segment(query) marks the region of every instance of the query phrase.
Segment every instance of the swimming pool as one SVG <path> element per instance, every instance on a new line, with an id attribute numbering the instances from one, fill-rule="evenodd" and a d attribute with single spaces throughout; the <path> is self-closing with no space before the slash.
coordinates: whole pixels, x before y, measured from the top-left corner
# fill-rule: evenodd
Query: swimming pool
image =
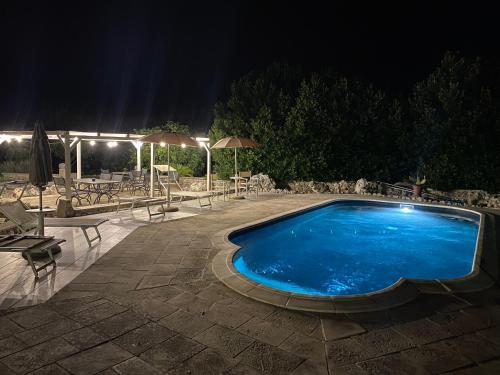
<path id="1" fill-rule="evenodd" d="M 394 284 L 402 278 L 419 280 L 452 279 L 463 277 L 471 273 L 474 263 L 480 219 L 480 214 L 465 210 L 399 203 L 353 200 L 339 201 L 231 234 L 228 240 L 241 247 L 232 256 L 232 262 L 236 271 L 260 285 L 290 293 L 318 296 L 344 296 L 364 294 L 381 290 Z"/>

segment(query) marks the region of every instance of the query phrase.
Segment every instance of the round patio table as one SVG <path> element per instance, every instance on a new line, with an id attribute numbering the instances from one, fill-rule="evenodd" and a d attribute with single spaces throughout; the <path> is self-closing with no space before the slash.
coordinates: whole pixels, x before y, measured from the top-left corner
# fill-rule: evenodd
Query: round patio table
<path id="1" fill-rule="evenodd" d="M 76 179 L 75 182 L 85 186 L 84 190 L 88 191 L 89 195 L 93 193 L 96 194 L 96 197 L 93 204 L 99 203 L 102 196 L 108 194 L 111 184 L 115 181 L 109 180 L 89 178 L 84 178 L 82 179 Z"/>

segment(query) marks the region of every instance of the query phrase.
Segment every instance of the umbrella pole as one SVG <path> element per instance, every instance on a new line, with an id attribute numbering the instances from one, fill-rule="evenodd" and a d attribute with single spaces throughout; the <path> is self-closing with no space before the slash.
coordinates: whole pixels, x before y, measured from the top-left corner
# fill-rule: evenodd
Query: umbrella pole
<path id="1" fill-rule="evenodd" d="M 167 144 L 167 208 L 170 208 L 170 144 Z"/>
<path id="2" fill-rule="evenodd" d="M 235 194 L 237 197 L 238 193 L 238 185 L 237 163 L 237 149 L 236 147 L 234 148 L 235 152 L 235 185 Z"/>
<path id="3" fill-rule="evenodd" d="M 42 187 L 40 184 L 39 189 L 39 210 L 40 212 L 38 216 L 38 234 L 42 236 L 44 236 L 44 220 L 42 204 Z"/>

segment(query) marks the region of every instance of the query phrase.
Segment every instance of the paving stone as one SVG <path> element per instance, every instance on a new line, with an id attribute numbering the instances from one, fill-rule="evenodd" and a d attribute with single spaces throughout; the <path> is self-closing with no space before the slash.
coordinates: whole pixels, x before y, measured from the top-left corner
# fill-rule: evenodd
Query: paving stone
<path id="1" fill-rule="evenodd" d="M 57 312 L 62 315 L 70 315 L 86 309 L 106 302 L 107 301 L 101 298 L 93 291 L 91 296 L 86 295 L 82 298 L 76 298 L 57 300 L 55 301 L 49 300 L 49 305 L 51 309 Z"/>
<path id="2" fill-rule="evenodd" d="M 197 293 L 198 297 L 204 298 L 204 299 L 216 302 L 218 301 L 230 299 L 241 296 L 239 294 L 233 291 L 224 285 L 222 284 L 211 282 L 210 284 Z"/>
<path id="3" fill-rule="evenodd" d="M 278 326 L 303 333 L 307 335 L 311 334 L 317 327 L 321 323 L 318 317 L 305 313 L 297 312 L 289 310 L 281 309 L 277 309 L 272 313 L 265 319 L 273 322 Z"/>
<path id="4" fill-rule="evenodd" d="M 368 351 L 353 337 L 344 339 L 326 342 L 327 359 L 329 368 L 331 369 L 351 365 L 369 358 L 374 353 L 370 350 Z"/>
<path id="5" fill-rule="evenodd" d="M 11 335 L 24 331 L 25 329 L 20 326 L 12 321 L 6 317 L 0 317 L 0 339 L 11 336 Z"/>
<path id="6" fill-rule="evenodd" d="M 238 310 L 259 318 L 264 319 L 272 314 L 277 308 L 271 305 L 259 302 L 243 296 L 239 297 L 241 298 L 234 299 L 230 306 Z"/>
<path id="7" fill-rule="evenodd" d="M 352 364 L 352 365 L 343 366 L 341 367 L 337 367 L 329 373 L 336 375 L 372 375 L 367 372 L 361 368 L 356 365 Z M 384 372 L 380 373 L 386 375 L 390 375 Z"/>
<path id="8" fill-rule="evenodd" d="M 72 320 L 65 318 L 61 318 L 49 323 L 18 334 L 16 336 L 17 338 L 30 345 L 34 345 L 62 335 L 69 332 L 74 331 L 82 327 L 82 325 Z"/>
<path id="9" fill-rule="evenodd" d="M 7 356 L 10 354 L 17 352 L 27 347 L 27 346 L 24 342 L 19 339 L 15 337 L 7 337 L 9 338 L 1 339 L 0 342 L 0 358 Z"/>
<path id="10" fill-rule="evenodd" d="M 25 373 L 36 369 L 66 357 L 78 351 L 78 349 L 61 338 L 57 338 L 23 350 L 10 355 L 2 359 L 2 362 L 10 368 L 13 372 L 20 373 Z"/>
<path id="11" fill-rule="evenodd" d="M 455 351 L 447 345 L 442 342 L 437 342 L 417 348 L 404 351 L 402 355 L 417 365 L 421 366 L 430 373 L 440 373 L 454 370 L 472 364 L 472 361 Z"/>
<path id="12" fill-rule="evenodd" d="M 234 359 L 223 356 L 222 354 L 214 350 L 207 348 L 186 361 L 179 366 L 169 372 L 169 375 L 192 374 L 215 375 L 222 374 L 236 365 L 238 363 Z"/>
<path id="13" fill-rule="evenodd" d="M 161 319 L 158 323 L 170 329 L 180 333 L 191 338 L 204 331 L 214 325 L 214 323 L 208 320 L 197 315 L 191 314 L 181 309 L 165 318 Z"/>
<path id="14" fill-rule="evenodd" d="M 153 367 L 146 362 L 137 357 L 133 357 L 113 367 L 113 370 L 117 373 L 121 375 L 161 375 L 162 373 L 158 370 Z"/>
<path id="15" fill-rule="evenodd" d="M 460 335 L 473 332 L 487 328 L 489 326 L 489 322 L 479 319 L 473 315 L 465 314 L 461 312 L 451 312 L 453 313 L 441 314 L 437 314 L 430 317 L 431 320 L 439 324 L 445 330 L 450 332 L 454 335 Z"/>
<path id="16" fill-rule="evenodd" d="M 414 321 L 393 326 L 393 329 L 407 337 L 416 345 L 422 345 L 441 340 L 453 336 L 453 334 L 445 329 L 440 325 L 428 319 L 420 319 Z"/>
<path id="17" fill-rule="evenodd" d="M 51 310 L 41 305 L 39 305 L 34 307 L 28 308 L 22 310 L 8 315 L 8 318 L 26 329 L 30 329 L 62 318 L 62 316 Z"/>
<path id="18" fill-rule="evenodd" d="M 34 371 L 29 375 L 69 375 L 71 374 L 57 364 L 51 364 L 49 365 L 44 367 Z"/>
<path id="19" fill-rule="evenodd" d="M 399 353 L 396 353 L 367 361 L 358 363 L 359 366 L 369 374 L 400 374 L 402 375 L 425 374 L 429 373 L 420 365 L 403 356 Z"/>
<path id="20" fill-rule="evenodd" d="M 325 317 L 321 319 L 322 330 L 323 336 L 326 341 L 335 340 L 352 336 L 360 334 L 365 332 L 365 329 L 359 324 L 349 319 L 342 317 Z"/>
<path id="21" fill-rule="evenodd" d="M 390 319 L 389 315 L 387 311 L 375 311 L 373 312 L 351 313 L 346 314 L 349 319 L 359 324 L 367 330 L 372 330 L 381 329 L 389 327 L 393 324 Z"/>
<path id="22" fill-rule="evenodd" d="M 178 310 L 177 307 L 162 301 L 156 299 L 150 298 L 152 299 L 141 299 L 140 301 L 133 304 L 132 309 L 136 312 L 145 315 L 149 318 L 153 320 L 158 320 L 171 314 Z"/>
<path id="23" fill-rule="evenodd" d="M 233 308 L 222 302 L 217 303 L 213 304 L 204 316 L 208 319 L 214 322 L 227 327 L 232 328 L 236 328 L 249 320 L 251 316 Z"/>
<path id="24" fill-rule="evenodd" d="M 328 375 L 328 371 L 327 367 L 323 364 L 319 364 L 314 362 L 310 360 L 306 360 L 295 369 L 291 374 L 294 375 Z"/>
<path id="25" fill-rule="evenodd" d="M 256 341 L 241 353 L 238 357 L 243 364 L 247 365 L 259 370 L 263 374 L 287 374 L 299 366 L 303 361 L 305 360 L 293 354 L 261 342 Z"/>
<path id="26" fill-rule="evenodd" d="M 484 362 L 500 356 L 500 346 L 499 346 L 476 334 L 469 334 L 466 335 L 446 340 L 443 343 L 449 346 L 457 352 L 477 363 Z"/>
<path id="27" fill-rule="evenodd" d="M 267 343 L 271 345 L 278 346 L 287 338 L 293 334 L 293 331 L 288 329 L 279 327 L 275 325 L 271 322 L 255 317 L 248 321 L 244 324 L 238 328 L 238 331 L 246 335 L 250 336 L 263 342 Z"/>
<path id="28" fill-rule="evenodd" d="M 109 318 L 100 321 L 89 327 L 93 330 L 98 334 L 109 339 L 112 339 L 138 327 L 142 326 L 149 321 L 142 316 L 132 311 L 126 311 L 116 315 L 114 315 Z"/>
<path id="29" fill-rule="evenodd" d="M 354 337 L 354 338 L 365 350 L 367 354 L 371 357 L 379 356 L 407 349 L 415 345 L 408 339 L 397 332 L 390 328 L 373 331 Z"/>
<path id="30" fill-rule="evenodd" d="M 127 308 L 123 306 L 111 302 L 107 302 L 96 306 L 94 306 L 88 309 L 86 309 L 70 316 L 72 319 L 77 321 L 82 324 L 86 325 L 90 325 L 110 317 L 117 314 L 121 313 L 127 310 Z"/>
<path id="31" fill-rule="evenodd" d="M 310 359 L 315 362 L 325 364 L 326 354 L 324 342 L 299 334 L 295 333 L 284 341 L 279 347 L 285 350 L 295 354 L 300 357 Z"/>
<path id="32" fill-rule="evenodd" d="M 124 350 L 118 346 L 111 343 L 105 343 L 74 355 L 58 362 L 58 364 L 70 372 L 75 375 L 81 375 L 94 374 L 120 363 L 133 356 L 132 354 Z"/>
<path id="33" fill-rule="evenodd" d="M 204 269 L 202 268 L 178 268 L 174 276 L 171 281 L 171 285 L 199 280 L 203 277 Z"/>
<path id="34" fill-rule="evenodd" d="M 182 260 L 179 266 L 182 268 L 204 268 L 207 263 L 207 259 L 205 258 L 193 257 L 189 257 L 185 256 Z"/>
<path id="35" fill-rule="evenodd" d="M 156 368 L 164 372 L 174 368 L 187 359 L 202 351 L 206 347 L 186 337 L 178 335 L 151 348 L 141 354 L 140 358 Z"/>
<path id="36" fill-rule="evenodd" d="M 172 280 L 173 276 L 157 275 L 145 275 L 135 289 L 137 290 L 155 288 L 161 286 L 165 286 L 169 285 L 171 280 Z"/>
<path id="37" fill-rule="evenodd" d="M 84 350 L 89 348 L 100 344 L 108 340 L 108 339 L 98 334 L 90 328 L 85 327 L 66 334 L 62 337 L 71 344 L 81 350 Z"/>
<path id="38" fill-rule="evenodd" d="M 225 375 L 259 375 L 262 373 L 252 367 L 244 365 L 240 363 L 225 372 Z"/>
<path id="39" fill-rule="evenodd" d="M 194 337 L 195 340 L 204 344 L 210 347 L 218 350 L 224 354 L 229 356 L 234 357 L 251 345 L 254 341 L 253 339 L 238 332 L 219 325 L 214 325 L 214 326 Z"/>
<path id="40" fill-rule="evenodd" d="M 160 256 L 156 261 L 155 263 L 158 264 L 180 264 L 181 260 L 182 260 L 183 256 L 182 254 L 174 254 L 167 252 L 163 252 Z"/>
<path id="41" fill-rule="evenodd" d="M 213 303 L 209 301 L 199 297 L 191 293 L 185 292 L 178 295 L 169 300 L 168 299 L 168 303 L 174 306 L 180 307 L 189 312 L 196 313 L 206 313 L 210 308 Z"/>
<path id="42" fill-rule="evenodd" d="M 496 344 L 496 345 L 500 345 L 500 326 L 495 326 L 484 330 L 478 331 L 479 334 L 485 337 Z"/>
<path id="43" fill-rule="evenodd" d="M 133 330 L 115 339 L 113 342 L 131 353 L 138 355 L 151 347 L 164 341 L 174 336 L 176 334 L 169 329 L 162 326 L 156 323 L 151 322 Z"/>
<path id="44" fill-rule="evenodd" d="M 14 375 L 14 372 L 13 372 L 5 365 L 1 363 L 0 364 L 0 374 L 5 375 Z"/>

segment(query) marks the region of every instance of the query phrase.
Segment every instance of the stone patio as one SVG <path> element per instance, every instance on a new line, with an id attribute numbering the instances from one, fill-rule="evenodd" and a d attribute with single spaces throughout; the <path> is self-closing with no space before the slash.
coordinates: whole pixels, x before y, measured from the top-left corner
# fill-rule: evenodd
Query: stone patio
<path id="1" fill-rule="evenodd" d="M 204 211 L 199 215 L 168 222 L 139 227 L 99 259 L 47 302 L 36 306 L 0 312 L 0 374 L 289 374 L 420 374 L 452 372 L 456 374 L 500 374 L 500 289 L 494 288 L 479 293 L 436 295 L 422 295 L 407 305 L 381 312 L 326 315 L 295 312 L 256 302 L 232 291 L 216 279 L 211 269 L 211 261 L 217 252 L 209 240 L 213 234 L 224 229 L 331 198 L 319 195 L 286 196 L 264 195 L 256 199 L 233 201 L 211 211 Z"/>

